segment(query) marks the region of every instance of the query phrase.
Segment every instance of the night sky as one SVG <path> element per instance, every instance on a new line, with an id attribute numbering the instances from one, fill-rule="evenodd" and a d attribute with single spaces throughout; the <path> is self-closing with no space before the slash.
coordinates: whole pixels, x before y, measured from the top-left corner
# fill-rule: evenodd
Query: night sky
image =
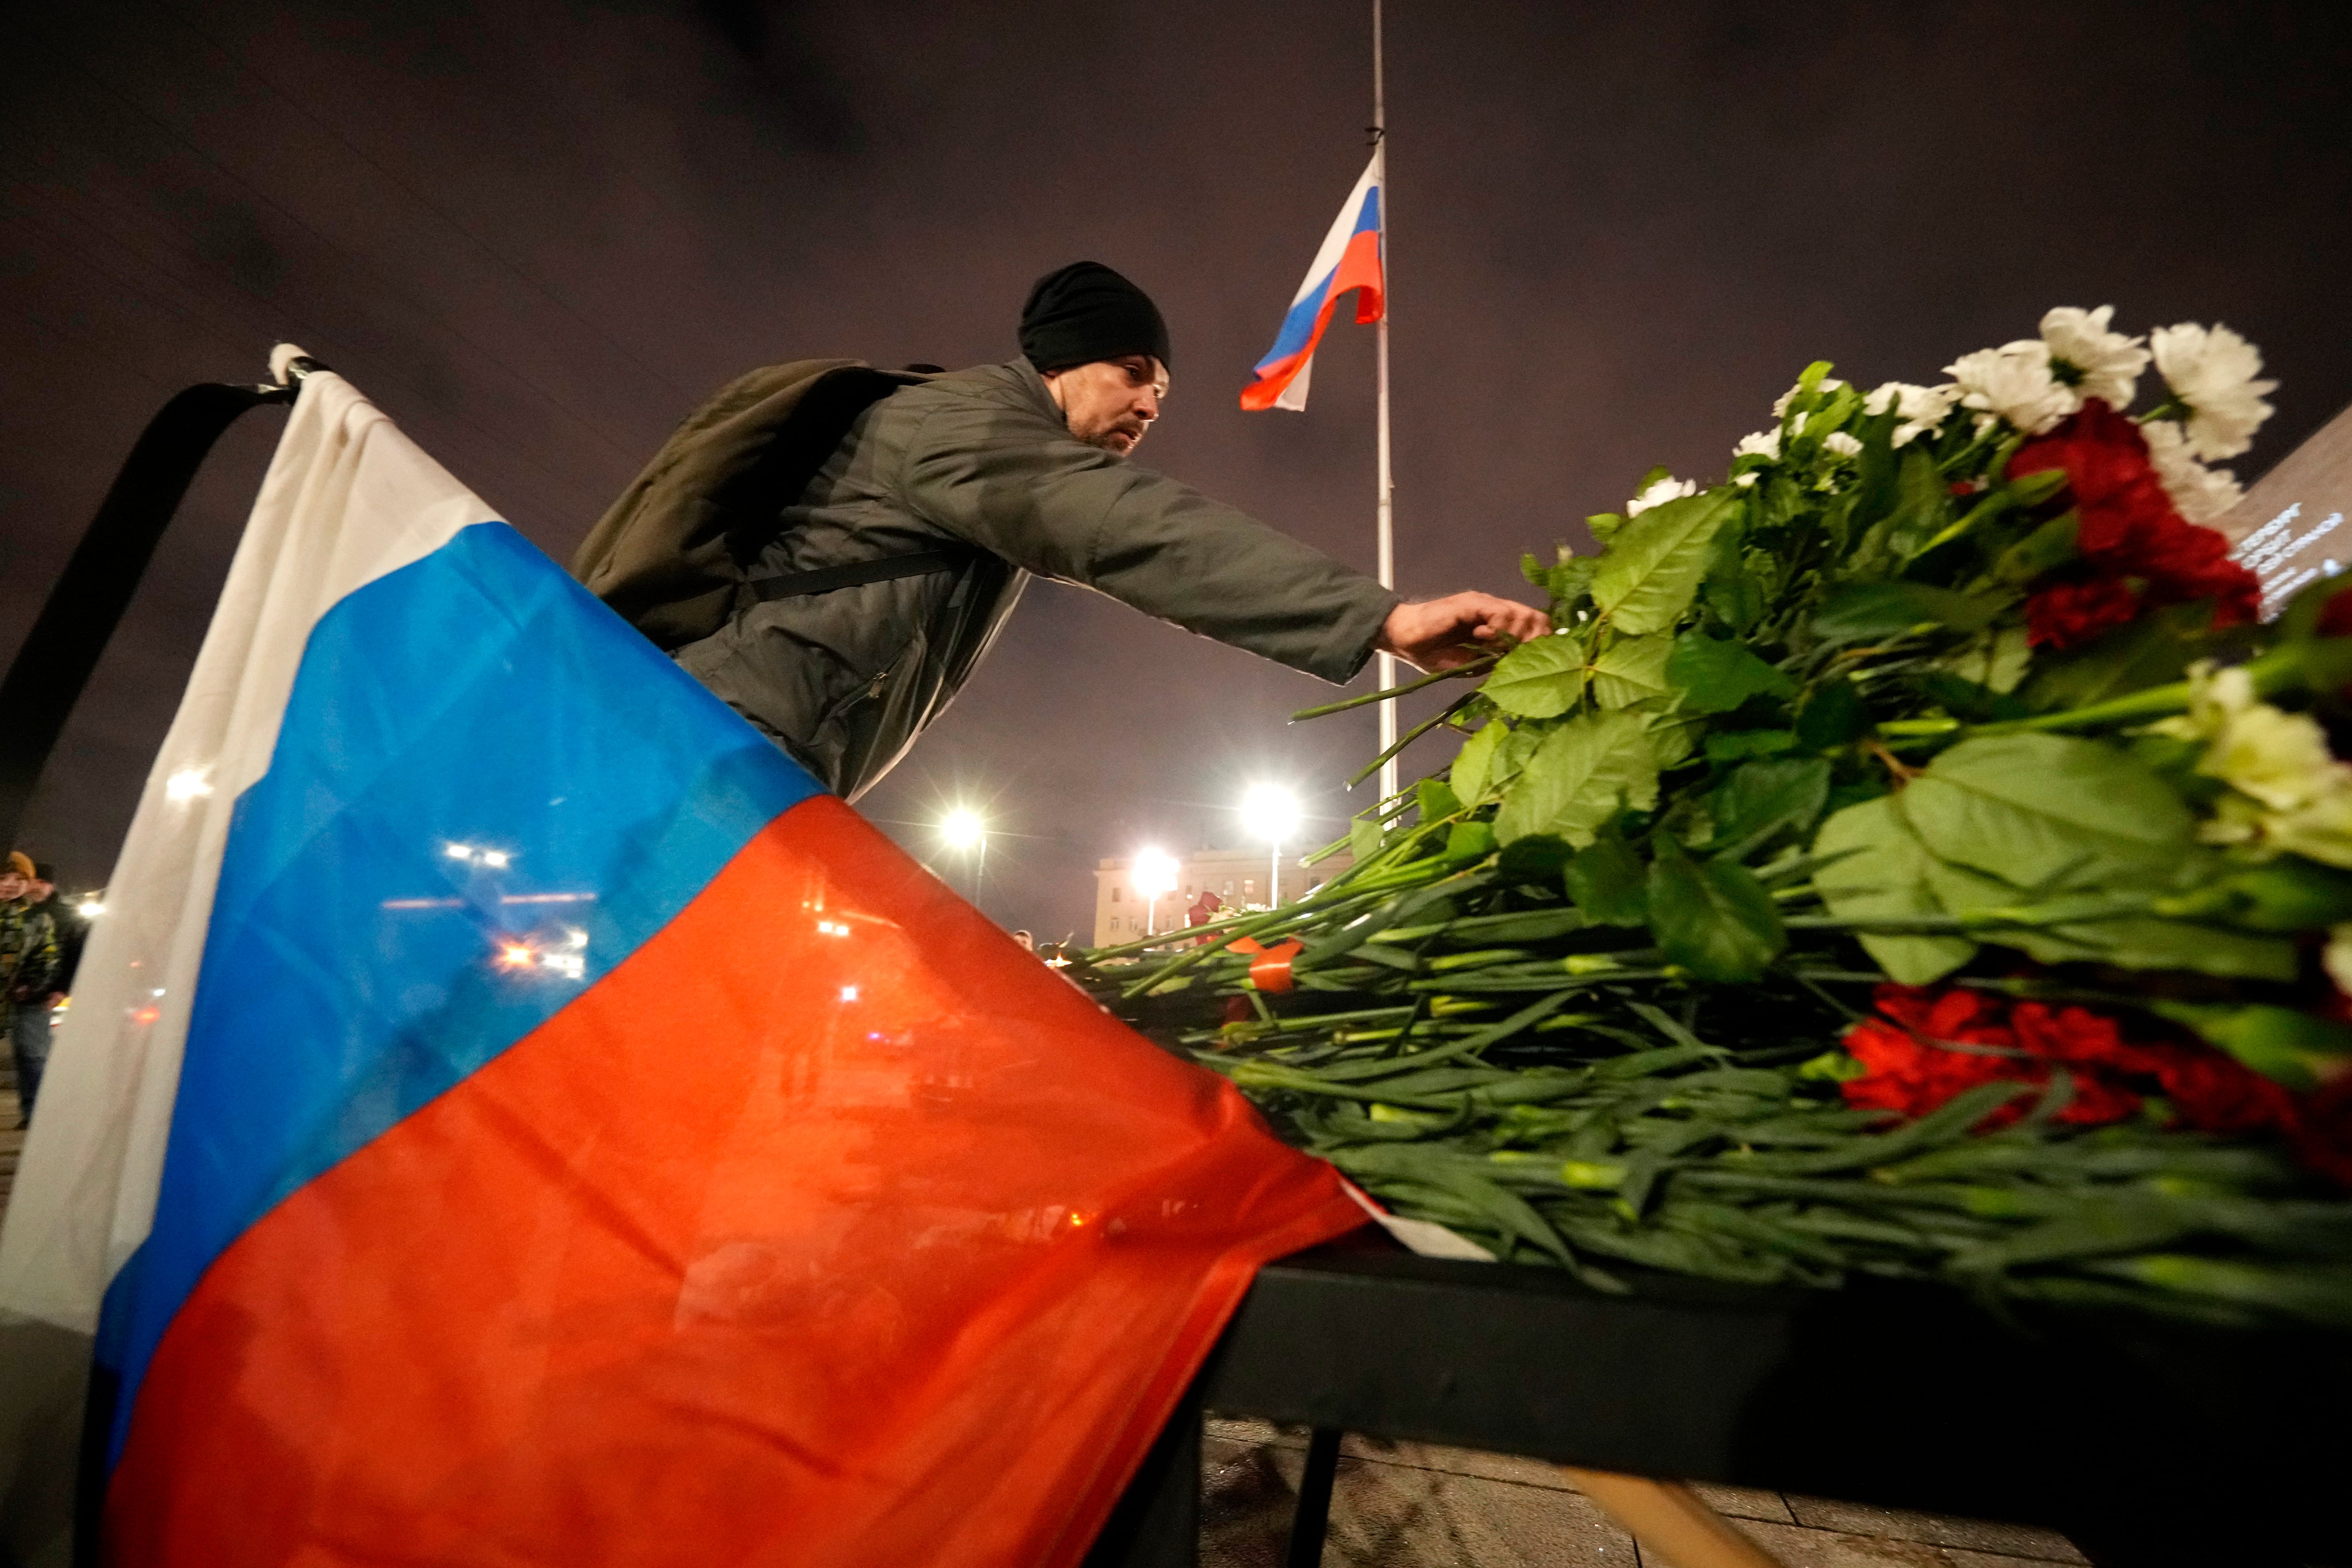
<path id="1" fill-rule="evenodd" d="M 1340 324 L 1324 342 L 1309 413 L 1241 413 L 1234 401 L 1368 152 L 1370 20 L 1361 4 L 967 5 L 278 3 L 90 4 L 11 6 L 0 47 L 0 644 L 13 651 L 141 423 L 181 385 L 259 377 L 271 342 L 290 338 L 347 375 L 458 476 L 560 559 L 696 401 L 753 364 L 823 355 L 961 364 L 1012 356 L 1017 306 L 1037 274 L 1082 256 L 1112 264 L 1156 295 L 1174 331 L 1174 397 L 1139 457 L 1369 570 L 1373 539 L 1372 333 Z M 2281 412 L 2238 469 L 2250 481 L 2352 397 L 2352 7 L 2238 5 L 1507 5 L 1391 0 L 1389 72 L 1400 579 L 1406 592 L 1517 591 L 1517 552 L 1588 540 L 1579 518 L 1618 507 L 1651 464 L 1709 478 L 1808 360 L 1830 358 L 1852 379 L 1930 381 L 1958 353 L 2029 334 L 2048 305 L 2113 303 L 2130 331 L 2186 319 L 2226 320 L 2265 349 Z M 997 821 L 983 906 L 1049 937 L 1090 925 L 1093 862 L 1139 846 L 1246 842 L 1232 806 L 1260 779 L 1295 785 L 1333 835 L 1358 804 L 1338 786 L 1374 747 L 1368 716 L 1285 726 L 1332 689 L 1065 586 L 1036 585 L 961 702 L 861 808 L 961 883 L 926 826 L 959 800 Z M 173 711 L 283 414 L 249 414 L 215 452 L 53 760 L 21 839 L 78 887 L 102 882 Z"/>

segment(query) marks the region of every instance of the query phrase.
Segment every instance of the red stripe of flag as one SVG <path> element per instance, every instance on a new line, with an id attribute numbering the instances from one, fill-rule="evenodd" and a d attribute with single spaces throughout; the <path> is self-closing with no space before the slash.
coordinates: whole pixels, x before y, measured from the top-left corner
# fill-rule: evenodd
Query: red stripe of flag
<path id="1" fill-rule="evenodd" d="M 535 1032 L 281 1203 L 216 1260 L 159 1344 L 108 1500 L 110 1555 L 144 1565 L 295 1562 L 616 1563 L 640 1568 L 751 1561 L 877 1568 L 1076 1563 L 1262 1261 L 1355 1228 L 1363 1217 L 1329 1167 L 1279 1145 L 1231 1086 L 1150 1046 L 1021 950 L 835 799 L 797 805 L 762 831 L 669 926 Z"/>

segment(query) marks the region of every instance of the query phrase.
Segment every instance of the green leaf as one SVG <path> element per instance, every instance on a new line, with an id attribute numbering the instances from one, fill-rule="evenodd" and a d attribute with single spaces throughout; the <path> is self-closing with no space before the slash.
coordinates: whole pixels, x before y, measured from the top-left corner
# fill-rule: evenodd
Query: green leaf
<path id="1" fill-rule="evenodd" d="M 1462 809 L 1462 802 L 1444 780 L 1433 778 L 1420 780 L 1414 787 L 1420 821 L 1424 824 L 1444 820 L 1458 814 Z"/>
<path id="2" fill-rule="evenodd" d="M 1602 513 L 1587 516 L 1586 521 L 1588 528 L 1597 541 L 1605 547 L 1622 528 L 1626 520 L 1620 513 Z"/>
<path id="3" fill-rule="evenodd" d="M 1457 799 L 1468 804 L 1479 804 L 1486 799 L 1491 768 L 1498 745 L 1509 732 L 1507 725 L 1491 721 L 1474 734 L 1464 743 L 1451 768 L 1450 784 Z"/>
<path id="4" fill-rule="evenodd" d="M 1713 844 L 1744 860 L 1785 831 L 1802 835 L 1821 814 L 1828 796 L 1832 769 L 1827 758 L 1790 758 L 1747 762 L 1734 770 L 1712 793 L 1709 811 L 1715 826 Z"/>
<path id="5" fill-rule="evenodd" d="M 1598 564 L 1598 557 L 1588 556 L 1566 560 L 1550 570 L 1547 585 L 1556 612 L 1564 612 L 1589 597 L 1591 581 Z"/>
<path id="6" fill-rule="evenodd" d="M 1486 782 L 1486 793 L 1490 800 L 1507 788 L 1525 768 L 1546 733 L 1544 727 L 1535 725 L 1523 725 L 1508 730 L 1495 750 Z"/>
<path id="7" fill-rule="evenodd" d="M 1766 662 L 1738 640 L 1718 640 L 1695 629 L 1675 637 L 1663 674 L 1666 684 L 1681 694 L 1684 710 L 1699 714 L 1728 713 L 1757 695 L 1793 696 L 1796 687 L 1789 676 Z"/>
<path id="8" fill-rule="evenodd" d="M 2273 933 L 2293 933 L 2316 929 L 2352 920 L 2352 873 L 2314 863 L 2293 854 L 2273 862 L 2241 870 L 2181 895 L 2156 902 L 2156 913 L 2169 919 L 2216 920 L 2242 928 Z"/>
<path id="9" fill-rule="evenodd" d="M 1818 687 L 1798 710 L 1794 727 L 1797 741 L 1806 748 L 1824 752 L 1848 744 L 1867 734 L 1871 727 L 1859 693 L 1850 680 L 1839 679 Z"/>
<path id="10" fill-rule="evenodd" d="M 1918 674 L 1914 682 L 1922 696 L 1955 718 L 1971 725 L 2028 717 L 2031 712 L 2021 700 L 1998 694 L 1948 669 L 1932 668 Z"/>
<path id="11" fill-rule="evenodd" d="M 1505 846 L 1498 860 L 1497 875 L 1500 881 L 1521 883 L 1549 883 L 1560 878 L 1573 852 L 1566 841 L 1550 834 L 1535 834 L 1516 840 Z"/>
<path id="12" fill-rule="evenodd" d="M 1927 881 L 1931 858 L 1896 812 L 1894 798 L 1883 796 L 1843 810 L 1826 820 L 1812 844 L 1812 856 L 1826 862 L 1814 873 L 1813 885 L 1832 913 L 1842 919 L 1898 921 L 1941 916 L 1947 913 Z M 1874 961 L 1898 984 L 1927 985 L 1967 963 L 1978 950 L 1975 942 L 1958 936 L 1864 935 L 1858 938 Z"/>
<path id="13" fill-rule="evenodd" d="M 1992 568 L 1993 576 L 2000 581 L 2020 587 L 2073 559 L 2077 552 L 2079 514 L 2070 511 L 2043 523 L 2003 551 Z"/>
<path id="14" fill-rule="evenodd" d="M 1985 632 L 1961 648 L 1933 662 L 1935 668 L 1951 673 L 1991 693 L 2005 695 L 2014 691 L 2031 668 L 2032 653 L 2026 629 L 2020 624 Z"/>
<path id="15" fill-rule="evenodd" d="M 2168 785 L 2124 750 L 2094 739 L 2038 734 L 1966 739 L 1943 753 L 1903 792 L 1902 813 L 1931 853 L 1946 861 L 1996 876 L 2016 887 L 2043 892 L 2162 884 L 2192 847 L 2193 821 L 2186 804 Z"/>
<path id="16" fill-rule="evenodd" d="M 1811 627 L 1817 637 L 1829 643 L 1864 642 L 1902 635 L 1922 626 L 1938 626 L 1969 633 L 1984 628 L 2002 606 L 2002 601 L 1974 597 L 1946 589 L 1897 580 L 1854 583 L 1832 591 L 1815 613 Z"/>
<path id="17" fill-rule="evenodd" d="M 1593 601 L 1621 632 L 1635 635 L 1671 631 L 1691 602 L 1707 567 L 1714 535 L 1738 506 L 1738 491 L 1727 486 L 1656 506 L 1626 524 L 1616 535 L 1593 576 Z"/>
<path id="18" fill-rule="evenodd" d="M 1782 729 L 1766 729 L 1726 732 L 1708 736 L 1705 748 L 1709 762 L 1721 766 L 1749 757 L 1775 755 L 1795 748 L 1797 738 L 1792 731 Z"/>
<path id="19" fill-rule="evenodd" d="M 2035 711 L 2077 707 L 2178 680 L 2202 650 L 2212 614 L 2209 603 L 2168 606 L 2111 631 L 2082 647 L 2056 656 L 2044 652 L 2021 695 Z"/>
<path id="20" fill-rule="evenodd" d="M 1949 486 L 1930 454 L 1921 449 L 1923 444 L 1916 443 L 1906 450 L 1897 475 L 1898 503 L 1887 524 L 1887 543 L 1899 559 L 1908 559 L 1943 531 L 1953 519 Z"/>
<path id="21" fill-rule="evenodd" d="M 1746 529 L 1735 521 L 1745 514 L 1736 512 L 1734 524 L 1718 528 L 1710 547 L 1709 562 L 1703 582 L 1703 597 L 1716 616 L 1736 633 L 1745 633 L 1761 618 L 1767 606 L 1766 586 L 1772 574 L 1768 563 L 1761 571 L 1755 566 L 1770 561 L 1769 555 L 1746 549 Z"/>
<path id="22" fill-rule="evenodd" d="M 1604 708 L 1622 708 L 1643 699 L 1665 695 L 1667 688 L 1666 665 L 1675 642 L 1662 635 L 1621 638 L 1613 642 L 1592 664 L 1594 696 Z"/>
<path id="23" fill-rule="evenodd" d="M 1506 844 L 1532 833 L 1553 833 L 1578 848 L 1591 841 L 1597 828 L 1619 809 L 1621 801 L 1643 811 L 1654 808 L 1657 795 L 1657 770 L 1651 745 L 1641 716 L 1620 713 L 1578 715 L 1546 736 L 1506 794 L 1495 824 L 1499 840 Z"/>
<path id="24" fill-rule="evenodd" d="M 1504 711 L 1521 717 L 1548 718 L 1565 713 L 1580 700 L 1584 684 L 1584 650 L 1580 638 L 1558 634 L 1520 644 L 1501 660 L 1482 687 L 1482 695 Z"/>
<path id="25" fill-rule="evenodd" d="M 1449 830 L 1444 856 L 1449 861 L 1479 860 L 1494 852 L 1496 847 L 1496 840 L 1491 825 L 1483 821 L 1454 822 Z"/>
<path id="26" fill-rule="evenodd" d="M 2186 1026 L 2256 1072 L 2296 1090 L 2309 1091 L 2343 1071 L 2352 1052 L 2352 1030 L 2338 1023 L 2295 1009 L 2263 1004 L 2205 1005 L 2158 1000 L 2147 1004 L 2153 1012 Z"/>
<path id="27" fill-rule="evenodd" d="M 2290 980 L 2297 971 L 2293 942 L 2178 921 L 2136 916 L 2066 922 L 2063 915 L 2087 901 L 2080 891 L 2040 903 L 2032 892 L 2004 880 L 1931 857 L 1925 873 L 1937 899 L 1952 915 L 2003 914 L 2045 922 L 2032 925 L 1988 926 L 1975 933 L 1983 943 L 2016 948 L 2042 963 L 2092 962 L 2135 969 L 2178 969 L 2236 978 Z M 1897 801 L 1898 813 L 1907 814 L 1916 782 Z"/>
<path id="28" fill-rule="evenodd" d="M 1633 848 L 1613 835 L 1601 837 L 1575 855 L 1565 869 L 1565 886 L 1570 896 L 1591 924 L 1637 927 L 1647 924 L 1646 868 Z"/>
<path id="29" fill-rule="evenodd" d="M 1786 946 L 1785 931 L 1771 895 L 1747 868 L 1730 861 L 1694 862 L 1669 835 L 1661 834 L 1647 881 L 1648 924 L 1666 958 L 1703 979 L 1722 984 L 1756 979 Z"/>
<path id="30" fill-rule="evenodd" d="M 1383 833 L 1379 824 L 1373 821 L 1359 819 L 1351 822 L 1349 831 L 1349 848 L 1351 858 L 1356 863 L 1367 861 L 1379 852 L 1383 841 Z"/>

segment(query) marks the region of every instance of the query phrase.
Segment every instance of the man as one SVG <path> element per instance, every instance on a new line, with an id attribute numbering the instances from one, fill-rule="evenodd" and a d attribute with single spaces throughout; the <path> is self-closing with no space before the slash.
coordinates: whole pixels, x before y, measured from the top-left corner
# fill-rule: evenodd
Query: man
<path id="1" fill-rule="evenodd" d="M 28 1124 L 48 1053 L 51 994 L 58 957 L 53 922 L 31 896 L 37 868 L 22 852 L 11 852 L 0 874 L 0 1015 L 8 1022 L 16 1071 L 22 1125 Z"/>
<path id="2" fill-rule="evenodd" d="M 1168 622 L 1339 684 L 1352 678 L 1376 649 L 1425 669 L 1454 666 L 1507 639 L 1526 641 L 1551 630 L 1542 611 L 1476 592 L 1408 604 L 1373 580 L 1232 508 L 1127 461 L 1161 413 L 1171 357 L 1166 324 L 1147 295 L 1108 267 L 1082 261 L 1040 279 L 1022 313 L 1019 359 L 910 382 L 867 405 L 785 513 L 723 625 L 672 651 L 681 664 L 837 792 L 851 799 L 885 774 L 968 677 L 1034 574 L 1089 587 Z"/>

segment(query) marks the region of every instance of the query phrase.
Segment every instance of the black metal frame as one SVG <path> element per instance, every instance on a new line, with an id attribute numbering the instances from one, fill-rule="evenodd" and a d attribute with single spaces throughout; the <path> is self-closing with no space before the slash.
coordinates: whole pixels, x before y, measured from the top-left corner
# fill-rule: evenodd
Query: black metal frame
<path id="1" fill-rule="evenodd" d="M 134 444 L 0 684 L 0 713 L 8 716 L 0 732 L 0 851 L 14 843 L 23 815 L 66 723 L 133 595 L 159 542 L 204 460 L 227 427 L 254 406 L 292 402 L 301 376 L 322 366 L 297 357 L 283 384 L 203 383 L 181 391 L 154 415 Z"/>
<path id="2" fill-rule="evenodd" d="M 1341 1431 L 1448 1444 L 1663 1478 L 1714 1481 L 1949 1514 L 2040 1524 L 2066 1533 L 2100 1568 L 2286 1564 L 2352 1557 L 2352 1522 L 2339 1504 L 2352 1459 L 2352 1346 L 2335 1335 L 2257 1335 L 2129 1319 L 2052 1318 L 2017 1325 L 1949 1289 L 1864 1280 L 1839 1292 L 1777 1291 L 1651 1276 L 1630 1297 L 1599 1294 L 1550 1270 L 1439 1260 L 1347 1244 L 1307 1252 L 1266 1267 L 1129 1490 L 1089 1568 L 1175 1568 L 1196 1561 L 1201 1417 L 1206 1410 L 1308 1426 L 1332 1458 Z M 1328 1484 L 1304 1487 L 1290 1562 L 1316 1562 Z"/>

